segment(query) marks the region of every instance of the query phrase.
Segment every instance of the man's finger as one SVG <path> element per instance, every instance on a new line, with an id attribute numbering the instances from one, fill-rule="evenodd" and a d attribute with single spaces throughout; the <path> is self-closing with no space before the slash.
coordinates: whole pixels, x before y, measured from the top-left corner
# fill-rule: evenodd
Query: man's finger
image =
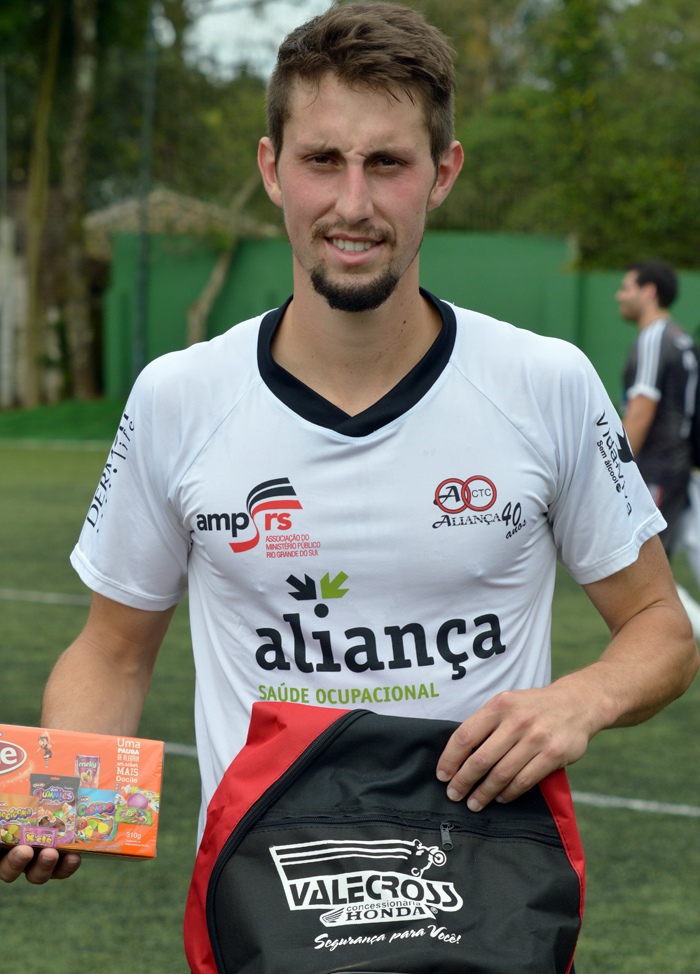
<path id="1" fill-rule="evenodd" d="M 27 879 L 31 884 L 42 884 L 51 879 L 65 879 L 72 875 L 80 866 L 81 860 L 79 853 L 68 853 L 59 855 L 56 849 L 46 849 L 40 851 L 33 861 L 25 871 Z"/>
<path id="2" fill-rule="evenodd" d="M 445 782 L 451 781 L 470 757 L 486 740 L 498 725 L 498 718 L 485 712 L 485 708 L 481 708 L 458 727 L 450 737 L 438 761 L 436 772 L 438 780 Z M 481 775 L 489 769 L 485 768 Z"/>
<path id="3" fill-rule="evenodd" d="M 64 853 L 60 858 L 57 866 L 51 875 L 51 879 L 64 879 L 68 878 L 74 874 L 80 866 L 82 861 L 82 856 L 78 853 Z"/>
<path id="4" fill-rule="evenodd" d="M 534 755 L 531 760 L 523 762 L 523 757 L 510 761 L 502 761 L 483 781 L 479 783 L 467 800 L 467 805 L 471 811 L 478 812 L 492 800 L 506 803 L 511 801 L 528 791 L 551 772 L 562 766 L 561 762 L 553 759 L 541 752 Z"/>
<path id="5" fill-rule="evenodd" d="M 25 870 L 25 874 L 28 881 L 33 884 L 42 884 L 51 879 L 53 873 L 59 861 L 59 855 L 56 849 L 42 849 L 35 854 L 33 859 Z"/>
<path id="6" fill-rule="evenodd" d="M 0 881 L 7 883 L 14 882 L 24 871 L 31 861 L 34 855 L 33 848 L 26 846 L 16 846 L 0 857 Z"/>
<path id="7" fill-rule="evenodd" d="M 0 880 L 7 883 L 14 882 L 25 872 L 27 881 L 35 885 L 41 885 L 52 879 L 65 879 L 74 874 L 81 864 L 81 857 L 79 853 L 70 853 L 60 854 L 54 849 L 43 849 L 38 851 L 29 846 L 18 845 L 0 857 Z"/>

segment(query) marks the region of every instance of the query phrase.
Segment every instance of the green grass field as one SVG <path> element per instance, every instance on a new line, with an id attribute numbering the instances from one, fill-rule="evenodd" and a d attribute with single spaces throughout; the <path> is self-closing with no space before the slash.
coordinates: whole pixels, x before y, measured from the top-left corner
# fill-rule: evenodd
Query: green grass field
<path id="1" fill-rule="evenodd" d="M 184 904 L 193 862 L 200 783 L 195 760 L 170 754 L 166 758 L 158 858 L 145 864 L 87 859 L 75 878 L 36 889 L 22 880 L 0 890 L 1 939 L 0 970 L 5 974 L 73 974 L 78 969 L 114 974 L 186 974 L 181 932 Z M 700 966 L 700 819 L 576 804 L 588 865 L 587 910 L 576 962 L 577 974 L 698 974 Z M 31 437 L 110 440 L 119 404 L 99 404 L 97 409 L 72 404 L 61 416 L 51 409 L 0 415 L 0 588 L 78 594 L 86 592 L 67 561 L 104 462 L 103 451 L 11 448 L 6 439 Z M 604 732 L 593 741 L 583 761 L 569 769 L 572 790 L 700 806 L 700 681 L 686 695 L 653 720 L 638 728 Z M 82 628 L 87 609 L 74 606 L 0 600 L 0 721 L 33 725 L 38 722 L 42 687 L 58 654 Z M 185 604 L 178 608 L 160 655 L 140 730 L 141 736 L 194 744 L 192 719 L 193 675 Z M 605 627 L 577 585 L 562 570 L 557 584 L 553 638 L 555 676 L 596 658 L 607 640 Z M 698 598 L 698 593 L 683 561 L 673 565 L 678 579 Z"/>

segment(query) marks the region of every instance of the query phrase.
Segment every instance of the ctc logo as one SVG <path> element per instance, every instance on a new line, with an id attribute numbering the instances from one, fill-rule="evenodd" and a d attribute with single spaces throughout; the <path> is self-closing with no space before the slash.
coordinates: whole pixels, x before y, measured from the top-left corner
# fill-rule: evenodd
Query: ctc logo
<path id="1" fill-rule="evenodd" d="M 483 512 L 492 507 L 496 500 L 497 492 L 494 483 L 482 475 L 475 475 L 464 481 L 456 478 L 450 478 L 442 482 L 436 489 L 434 502 L 440 509 L 449 514 L 456 514 L 468 509 L 475 512 Z"/>

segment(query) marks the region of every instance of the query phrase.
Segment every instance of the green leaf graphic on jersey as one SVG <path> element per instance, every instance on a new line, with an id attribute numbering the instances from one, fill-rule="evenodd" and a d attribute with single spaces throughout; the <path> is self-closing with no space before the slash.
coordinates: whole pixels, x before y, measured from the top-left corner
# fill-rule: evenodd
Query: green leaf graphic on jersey
<path id="1" fill-rule="evenodd" d="M 321 595 L 323 599 L 341 598 L 347 593 L 348 589 L 339 588 L 347 580 L 348 575 L 341 571 L 331 582 L 329 572 L 322 578 L 320 583 L 321 589 Z"/>

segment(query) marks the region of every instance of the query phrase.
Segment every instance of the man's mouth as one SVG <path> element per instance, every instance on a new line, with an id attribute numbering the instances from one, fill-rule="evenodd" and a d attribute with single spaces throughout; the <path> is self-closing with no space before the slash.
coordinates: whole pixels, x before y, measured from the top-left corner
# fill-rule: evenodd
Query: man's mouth
<path id="1" fill-rule="evenodd" d="M 337 238 L 330 238 L 332 244 L 342 251 L 349 253 L 366 251 L 376 244 L 378 241 L 356 241 Z"/>

